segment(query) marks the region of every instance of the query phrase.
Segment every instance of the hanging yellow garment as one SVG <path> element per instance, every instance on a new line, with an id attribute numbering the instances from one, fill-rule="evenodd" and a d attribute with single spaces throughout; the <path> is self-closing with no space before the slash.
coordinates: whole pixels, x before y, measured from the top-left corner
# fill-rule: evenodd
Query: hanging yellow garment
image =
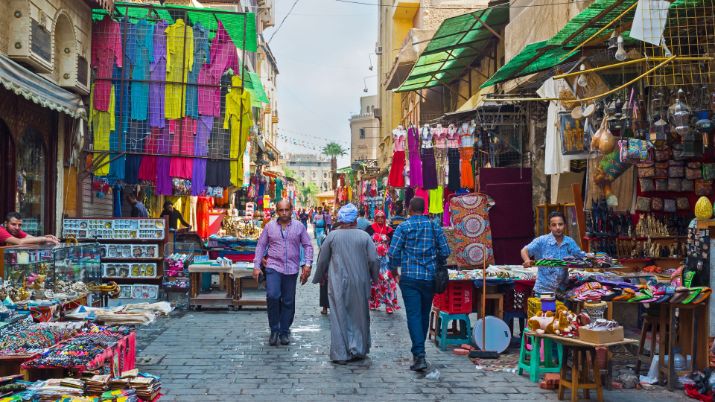
<path id="1" fill-rule="evenodd" d="M 185 116 L 186 94 L 186 85 L 189 71 L 192 70 L 194 62 L 194 49 L 193 28 L 186 25 L 182 19 L 178 19 L 175 23 L 166 28 L 167 54 L 165 97 L 165 115 L 166 119 L 178 119 Z"/>
<path id="2" fill-rule="evenodd" d="M 93 135 L 93 149 L 96 151 L 110 151 L 110 132 L 115 130 L 115 95 L 114 86 L 111 85 L 109 102 L 107 111 L 99 111 L 94 108 L 95 85 L 92 83 L 90 95 L 90 125 Z M 103 158 L 99 153 L 94 153 L 94 159 L 101 158 L 103 160 L 95 162 L 103 165 L 95 170 L 94 174 L 97 176 L 105 176 L 109 174 L 109 154 L 105 154 Z"/>
<path id="3" fill-rule="evenodd" d="M 251 106 L 251 97 L 249 92 L 242 89 L 242 82 L 240 76 L 232 76 L 232 85 L 230 90 L 226 97 L 226 110 L 223 128 L 229 130 L 231 140 L 229 152 L 230 162 L 230 181 L 235 186 L 241 186 L 243 182 L 243 151 L 245 150 L 251 126 L 253 125 Z"/>

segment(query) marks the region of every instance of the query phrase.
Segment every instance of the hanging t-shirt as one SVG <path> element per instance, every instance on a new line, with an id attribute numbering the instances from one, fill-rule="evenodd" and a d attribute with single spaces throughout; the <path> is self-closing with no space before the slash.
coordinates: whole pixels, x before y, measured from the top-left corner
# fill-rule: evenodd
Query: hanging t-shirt
<path id="1" fill-rule="evenodd" d="M 185 116 L 186 105 L 185 101 L 186 97 L 185 91 L 188 78 L 188 73 L 193 69 L 194 57 L 194 45 L 193 28 L 186 25 L 183 19 L 177 19 L 175 23 L 166 28 L 166 49 L 167 49 L 165 115 L 167 119 L 178 119 Z"/>
<path id="2" fill-rule="evenodd" d="M 559 174 L 570 170 L 570 166 L 569 161 L 564 158 L 561 152 L 561 139 L 557 129 L 558 119 L 558 112 L 563 109 L 558 102 L 550 101 L 547 113 L 546 135 L 545 142 L 544 170 L 547 175 Z M 564 89 L 569 89 L 565 80 L 555 80 L 549 77 L 537 91 L 538 95 L 543 98 L 559 98 L 560 92 Z"/>

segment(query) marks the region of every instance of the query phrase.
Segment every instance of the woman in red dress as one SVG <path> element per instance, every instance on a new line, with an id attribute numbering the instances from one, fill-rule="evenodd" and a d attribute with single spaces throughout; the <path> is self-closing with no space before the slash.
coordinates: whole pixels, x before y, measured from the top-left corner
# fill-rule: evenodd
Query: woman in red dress
<path id="1" fill-rule="evenodd" d="M 387 313 L 392 314 L 395 309 L 399 309 L 397 297 L 397 284 L 389 269 L 389 260 L 387 254 L 394 230 L 386 222 L 386 217 L 383 211 L 377 211 L 375 214 L 374 223 L 365 230 L 371 236 L 376 247 L 380 264 L 380 269 L 379 282 L 372 284 L 370 303 L 370 309 L 375 310 L 379 309 L 381 304 L 385 304 Z"/>

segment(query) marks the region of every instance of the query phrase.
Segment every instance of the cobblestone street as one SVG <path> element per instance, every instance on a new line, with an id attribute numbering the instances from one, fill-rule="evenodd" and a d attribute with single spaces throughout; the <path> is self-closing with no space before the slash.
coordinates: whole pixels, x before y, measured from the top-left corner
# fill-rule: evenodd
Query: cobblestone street
<path id="1" fill-rule="evenodd" d="M 428 360 L 440 373 L 439 380 L 430 380 L 407 369 L 411 363 L 410 346 L 403 309 L 390 317 L 382 311 L 372 313 L 372 348 L 369 360 L 344 366 L 333 365 L 328 359 L 329 341 L 329 319 L 319 313 L 317 285 L 306 285 L 298 289 L 297 312 L 292 334 L 293 343 L 287 347 L 272 347 L 267 344 L 267 319 L 265 310 L 228 312 L 216 311 L 192 311 L 176 314 L 140 331 L 138 357 L 149 361 L 139 368 L 161 376 L 166 401 L 213 401 L 254 400 L 275 401 L 282 400 L 397 401 L 401 400 L 466 401 L 504 400 L 517 401 L 557 400 L 555 391 L 543 390 L 523 377 L 507 372 L 487 372 L 476 368 L 467 358 L 440 351 L 428 342 Z M 669 392 L 660 388 L 655 391 L 626 390 L 606 392 L 605 399 L 609 401 L 688 401 L 681 391 Z"/>

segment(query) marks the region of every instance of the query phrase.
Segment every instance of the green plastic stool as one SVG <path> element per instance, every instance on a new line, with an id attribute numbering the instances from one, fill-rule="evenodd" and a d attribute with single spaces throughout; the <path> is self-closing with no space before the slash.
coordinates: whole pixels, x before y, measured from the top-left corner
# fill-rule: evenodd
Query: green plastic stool
<path id="1" fill-rule="evenodd" d="M 451 314 L 444 311 L 440 311 L 438 316 L 437 331 L 435 338 L 438 347 L 443 351 L 445 351 L 448 345 L 452 345 L 471 344 L 471 325 L 469 317 L 467 314 Z M 464 324 L 459 326 L 459 333 L 449 333 L 449 324 L 454 321 L 458 321 Z"/>
<path id="2" fill-rule="evenodd" d="M 550 339 L 542 338 L 538 338 L 525 332 L 522 336 L 518 366 L 518 374 L 522 376 L 523 370 L 528 370 L 530 381 L 534 382 L 538 382 L 542 374 L 547 373 L 559 373 L 563 362 L 563 344 L 557 343 L 558 362 L 554 364 L 552 353 L 554 341 Z M 543 340 L 543 362 L 541 359 L 541 348 Z M 528 342 L 531 346 L 531 350 L 527 350 L 527 336 Z"/>

